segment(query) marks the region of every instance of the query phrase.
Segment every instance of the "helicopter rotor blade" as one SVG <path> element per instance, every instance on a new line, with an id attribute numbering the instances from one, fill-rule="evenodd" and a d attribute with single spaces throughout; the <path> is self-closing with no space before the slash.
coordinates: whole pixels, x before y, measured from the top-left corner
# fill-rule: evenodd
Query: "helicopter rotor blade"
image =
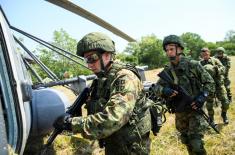
<path id="1" fill-rule="evenodd" d="M 107 22 L 95 15 L 91 13 L 77 5 L 67 0 L 45 0 L 53 4 L 63 8 L 78 15 L 83 17 L 92 22 L 108 30 L 122 38 L 128 41 L 129 42 L 135 42 L 136 40 L 131 37 L 117 28 L 113 26 Z"/>

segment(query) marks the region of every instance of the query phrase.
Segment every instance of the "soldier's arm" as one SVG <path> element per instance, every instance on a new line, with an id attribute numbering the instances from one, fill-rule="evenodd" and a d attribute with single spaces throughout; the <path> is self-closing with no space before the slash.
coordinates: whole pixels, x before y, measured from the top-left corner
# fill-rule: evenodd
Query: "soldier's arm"
<path id="1" fill-rule="evenodd" d="M 85 117 L 77 117 L 72 119 L 72 126 L 73 132 L 80 133 L 86 138 L 91 139 L 99 139 L 107 137 L 113 133 L 118 130 L 128 122 L 134 108 L 137 99 L 143 87 L 142 84 L 138 78 L 133 72 L 126 70 L 122 70 L 118 73 L 120 77 L 114 81 L 114 87 L 111 91 L 111 97 L 107 103 L 104 111 Z"/>
<path id="2" fill-rule="evenodd" d="M 231 60 L 228 56 L 227 59 L 227 66 L 226 66 L 228 70 L 231 68 Z"/>
<path id="3" fill-rule="evenodd" d="M 219 59 L 215 58 L 215 63 L 218 68 L 218 74 L 223 74 L 221 75 L 225 74 L 225 68 L 222 63 L 221 63 Z"/>
<path id="4" fill-rule="evenodd" d="M 198 76 L 200 81 L 203 86 L 203 91 L 206 91 L 210 93 L 208 94 L 213 94 L 215 91 L 215 83 L 213 79 L 210 75 L 203 67 L 200 63 L 196 63 L 195 66 L 196 64 L 196 68 Z"/>

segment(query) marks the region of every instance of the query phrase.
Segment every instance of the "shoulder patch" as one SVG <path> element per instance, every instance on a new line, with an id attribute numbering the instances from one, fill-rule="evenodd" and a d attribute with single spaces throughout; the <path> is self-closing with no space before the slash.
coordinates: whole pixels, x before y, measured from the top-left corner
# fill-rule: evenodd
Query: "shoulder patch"
<path id="1" fill-rule="evenodd" d="M 124 90 L 126 81 L 124 79 L 120 78 L 119 77 L 116 81 L 115 79 L 114 86 L 117 92 L 120 92 Z"/>

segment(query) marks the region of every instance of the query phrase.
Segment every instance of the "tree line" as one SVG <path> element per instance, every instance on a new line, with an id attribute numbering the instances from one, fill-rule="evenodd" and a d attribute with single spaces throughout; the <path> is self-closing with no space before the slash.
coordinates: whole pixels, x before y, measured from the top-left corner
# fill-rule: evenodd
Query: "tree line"
<path id="1" fill-rule="evenodd" d="M 167 63 L 167 58 L 162 48 L 162 40 L 158 38 L 155 34 L 143 36 L 139 41 L 129 43 L 126 48 L 122 51 L 117 52 L 116 57 L 122 61 L 136 65 L 148 65 L 150 69 L 162 67 Z M 216 48 L 221 46 L 226 49 L 226 54 L 231 55 L 235 55 L 235 30 L 231 30 L 226 33 L 224 40 L 213 43 L 214 42 L 207 42 L 202 39 L 201 36 L 195 33 L 188 32 L 184 33 L 180 36 L 185 44 L 185 55 L 191 56 L 194 60 L 199 58 L 200 50 L 203 47 L 208 47 L 214 55 Z M 60 79 L 64 79 L 64 73 L 67 72 L 71 76 L 87 75 L 92 73 L 90 71 L 66 58 L 50 50 L 45 47 L 39 46 L 37 50 L 33 51 L 45 65 L 49 67 Z M 54 32 L 53 36 L 53 40 L 51 43 L 59 47 L 75 54 L 76 52 L 76 48 L 77 40 L 71 37 L 67 32 L 62 29 Z M 34 67 L 39 74 L 42 78 L 46 78 L 48 76 L 34 63 Z M 81 63 L 85 62 L 80 61 Z"/>
<path id="2" fill-rule="evenodd" d="M 157 36 L 153 34 L 151 35 L 145 36 L 141 38 L 141 40 L 134 43 L 129 43 L 123 52 L 118 54 L 117 57 L 123 61 L 139 65 L 148 65 L 150 69 L 157 68 L 161 67 L 165 65 L 167 61 L 167 59 L 163 50 L 162 45 L 162 40 L 158 38 L 157 37 Z M 208 47 L 211 51 L 212 55 L 214 55 L 216 51 L 216 48 L 221 46 L 225 48 L 226 50 L 226 54 L 229 55 L 235 55 L 235 31 L 231 30 L 226 33 L 225 38 L 223 41 L 219 41 L 214 43 L 212 42 L 207 42 L 202 39 L 201 36 L 195 33 L 188 32 L 184 33 L 180 36 L 185 44 L 185 49 L 184 51 L 185 55 L 192 57 L 192 58 L 197 60 L 199 57 L 201 48 L 206 47 Z"/>

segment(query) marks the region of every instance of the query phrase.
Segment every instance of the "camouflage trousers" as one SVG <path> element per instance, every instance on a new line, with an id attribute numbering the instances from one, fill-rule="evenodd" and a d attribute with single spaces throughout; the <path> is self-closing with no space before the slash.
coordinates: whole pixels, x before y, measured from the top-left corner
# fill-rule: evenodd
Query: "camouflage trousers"
<path id="1" fill-rule="evenodd" d="M 106 141 L 105 146 L 105 155 L 149 155 L 150 153 L 150 147 L 151 141 L 149 137 L 149 131 L 148 133 L 142 136 L 141 139 L 142 140 L 137 140 L 131 143 L 128 143 L 121 139 L 114 139 L 111 141 Z"/>
<path id="2" fill-rule="evenodd" d="M 175 115 L 175 120 L 176 128 L 180 133 L 182 143 L 186 145 L 187 147 L 188 153 L 191 155 L 205 155 L 206 153 L 206 151 L 204 147 L 204 143 L 202 139 L 206 128 L 206 124 L 204 119 L 201 115 L 194 111 L 189 111 L 191 112 L 187 112 L 177 113 Z"/>
<path id="3" fill-rule="evenodd" d="M 215 95 L 221 103 L 221 106 L 222 112 L 227 112 L 227 111 L 229 107 L 229 102 L 227 96 L 226 90 L 224 85 L 217 85 L 216 88 L 216 94 L 214 95 L 210 95 L 207 100 L 206 107 L 208 111 L 208 115 L 211 116 L 215 115 L 214 114 L 214 108 L 213 110 Z"/>
<path id="4" fill-rule="evenodd" d="M 230 101 L 232 98 L 232 96 L 230 87 L 230 83 L 231 83 L 228 77 L 225 77 L 224 81 L 224 85 L 226 89 L 227 92 L 227 96 Z"/>

